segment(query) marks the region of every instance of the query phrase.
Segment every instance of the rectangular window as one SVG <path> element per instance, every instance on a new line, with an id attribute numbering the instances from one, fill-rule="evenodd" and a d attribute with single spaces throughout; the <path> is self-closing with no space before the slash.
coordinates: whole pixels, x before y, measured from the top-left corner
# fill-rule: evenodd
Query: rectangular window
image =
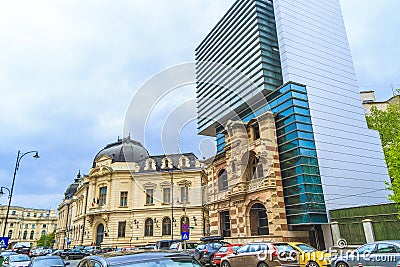
<path id="1" fill-rule="evenodd" d="M 181 202 L 183 203 L 187 203 L 189 198 L 188 197 L 188 187 L 184 186 L 186 187 L 181 187 Z"/>
<path id="2" fill-rule="evenodd" d="M 9 223 L 10 227 L 14 227 L 14 223 L 10 223 L 10 225 Z"/>
<path id="3" fill-rule="evenodd" d="M 254 127 L 253 126 L 254 140 L 256 140 L 260 138 L 260 131 L 258 123 L 258 121 Z"/>
<path id="4" fill-rule="evenodd" d="M 229 237 L 231 236 L 231 232 L 230 217 L 229 211 L 224 211 L 220 213 L 222 236 L 225 237 Z"/>
<path id="5" fill-rule="evenodd" d="M 42 224 L 44 225 L 41 227 L 46 228 L 46 224 Z"/>
<path id="6" fill-rule="evenodd" d="M 171 201 L 171 188 L 163 188 L 163 203 L 170 203 Z"/>
<path id="7" fill-rule="evenodd" d="M 16 211 L 12 211 L 12 215 L 16 215 Z"/>
<path id="8" fill-rule="evenodd" d="M 30 217 L 30 212 L 27 212 L 26 216 L 29 217 Z"/>
<path id="9" fill-rule="evenodd" d="M 37 215 L 38 214 L 34 213 L 33 217 L 37 217 Z"/>
<path id="10" fill-rule="evenodd" d="M 146 205 L 152 205 L 153 203 L 153 194 L 154 192 L 153 191 L 155 190 L 151 189 L 146 189 Z"/>
<path id="11" fill-rule="evenodd" d="M 118 227 L 118 235 L 119 239 L 121 237 L 125 237 L 126 223 L 126 221 L 121 221 L 123 222 L 119 222 Z"/>
<path id="12" fill-rule="evenodd" d="M 30 226 L 28 224 L 25 224 L 25 229 L 26 229 Z"/>
<path id="13" fill-rule="evenodd" d="M 35 228 L 35 224 L 32 224 L 31 228 L 34 229 Z"/>
<path id="14" fill-rule="evenodd" d="M 128 192 L 124 191 L 125 192 L 121 192 L 120 201 L 120 206 L 123 207 L 127 207 L 127 204 Z"/>
<path id="15" fill-rule="evenodd" d="M 107 191 L 107 187 L 101 187 L 100 190 L 99 204 L 100 206 L 105 205 L 106 205 L 106 199 Z"/>

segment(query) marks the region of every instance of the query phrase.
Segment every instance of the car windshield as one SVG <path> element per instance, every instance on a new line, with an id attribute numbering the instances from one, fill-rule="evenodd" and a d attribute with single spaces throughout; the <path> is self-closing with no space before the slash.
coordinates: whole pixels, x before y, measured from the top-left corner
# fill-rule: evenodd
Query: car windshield
<path id="1" fill-rule="evenodd" d="M 302 251 L 308 252 L 312 252 L 316 251 L 316 249 L 306 244 L 297 244 L 297 247 Z"/>
<path id="2" fill-rule="evenodd" d="M 360 254 L 370 253 L 374 252 L 375 248 L 376 245 L 374 244 L 369 244 L 365 245 L 357 249 L 357 252 Z"/>
<path id="3" fill-rule="evenodd" d="M 63 267 L 64 265 L 63 261 L 61 259 L 57 259 L 56 258 L 52 259 L 47 259 L 35 260 L 31 266 L 32 267 L 39 267 L 58 266 Z"/>
<path id="4" fill-rule="evenodd" d="M 28 255 L 22 254 L 20 255 L 14 255 L 10 256 L 10 257 L 9 261 L 11 262 L 15 262 L 30 261 L 30 259 Z"/>
<path id="5" fill-rule="evenodd" d="M 224 246 L 220 248 L 218 252 L 227 252 L 229 248 L 228 247 L 224 247 Z"/>
<path id="6" fill-rule="evenodd" d="M 213 243 L 209 245 L 211 245 L 211 247 L 212 247 L 218 250 L 218 249 L 222 247 L 222 244 L 220 243 Z"/>

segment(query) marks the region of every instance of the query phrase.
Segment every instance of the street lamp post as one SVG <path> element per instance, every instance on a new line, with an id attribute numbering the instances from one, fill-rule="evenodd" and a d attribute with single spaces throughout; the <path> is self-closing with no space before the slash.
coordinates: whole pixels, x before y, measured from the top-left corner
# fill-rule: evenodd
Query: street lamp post
<path id="1" fill-rule="evenodd" d="M 7 210 L 5 220 L 3 234 L 3 238 L 5 235 L 6 229 L 9 213 L 13 192 L 16 175 L 17 171 L 18 171 L 20 162 L 22 158 L 26 155 L 31 153 L 35 153 L 36 154 L 32 157 L 38 159 L 39 157 L 38 151 L 31 151 L 23 153 L 22 154 L 19 150 L 18 152 L 15 167 L 13 177 L 11 189 L 9 193 L 9 198 Z M 1 193 L 3 191 L 0 191 L 0 195 Z"/>
<path id="2" fill-rule="evenodd" d="M 174 192 L 173 175 L 173 171 L 169 170 L 168 171 L 170 175 L 171 191 L 171 224 L 171 240 L 174 240 L 174 231 L 173 227 L 174 219 Z"/>

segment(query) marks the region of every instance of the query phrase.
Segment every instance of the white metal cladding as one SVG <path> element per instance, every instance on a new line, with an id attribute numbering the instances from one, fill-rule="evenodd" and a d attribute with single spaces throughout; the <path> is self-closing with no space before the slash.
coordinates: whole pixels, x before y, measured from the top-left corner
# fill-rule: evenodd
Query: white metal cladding
<path id="1" fill-rule="evenodd" d="M 283 83 L 291 81 L 306 85 L 309 98 L 310 111 L 312 119 L 322 181 L 326 204 L 328 209 L 358 205 L 372 204 L 388 202 L 384 182 L 389 180 L 378 133 L 367 128 L 352 60 L 339 1 L 335 0 L 274 0 L 274 6 L 280 54 L 282 65 Z"/>

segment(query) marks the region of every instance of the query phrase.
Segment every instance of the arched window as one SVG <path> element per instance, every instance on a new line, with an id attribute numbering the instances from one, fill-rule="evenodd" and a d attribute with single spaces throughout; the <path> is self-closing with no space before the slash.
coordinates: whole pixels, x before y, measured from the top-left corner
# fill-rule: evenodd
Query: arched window
<path id="1" fill-rule="evenodd" d="M 32 230 L 30 234 L 30 240 L 33 240 L 34 238 L 34 231 Z"/>
<path id="2" fill-rule="evenodd" d="M 171 235 L 171 222 L 170 218 L 167 217 L 163 219 L 162 224 L 162 235 Z"/>
<path id="3" fill-rule="evenodd" d="M 27 234 L 28 234 L 26 230 L 23 232 L 23 238 L 24 240 L 27 239 Z"/>
<path id="4" fill-rule="evenodd" d="M 227 190 L 228 188 L 228 178 L 227 173 L 225 169 L 222 169 L 218 174 L 218 185 L 219 191 Z"/>
<path id="5" fill-rule="evenodd" d="M 153 220 L 151 218 L 147 218 L 149 219 L 146 219 L 145 224 L 145 231 L 144 235 L 147 236 L 153 236 Z"/>
<path id="6" fill-rule="evenodd" d="M 13 238 L 12 237 L 13 231 L 11 230 L 9 230 L 8 235 L 9 239 Z"/>
<path id="7" fill-rule="evenodd" d="M 182 227 L 185 223 L 186 224 L 189 226 L 189 218 L 187 216 L 183 216 L 181 219 L 180 227 L 181 225 L 180 230 L 181 228 L 181 235 L 182 233 Z"/>
<path id="8" fill-rule="evenodd" d="M 44 229 L 41 233 L 41 235 L 46 235 L 46 231 Z"/>
<path id="9" fill-rule="evenodd" d="M 269 233 L 268 224 L 268 220 L 265 206 L 259 203 L 257 203 L 252 206 L 250 210 L 250 224 L 251 236 L 262 235 L 268 235 Z"/>

